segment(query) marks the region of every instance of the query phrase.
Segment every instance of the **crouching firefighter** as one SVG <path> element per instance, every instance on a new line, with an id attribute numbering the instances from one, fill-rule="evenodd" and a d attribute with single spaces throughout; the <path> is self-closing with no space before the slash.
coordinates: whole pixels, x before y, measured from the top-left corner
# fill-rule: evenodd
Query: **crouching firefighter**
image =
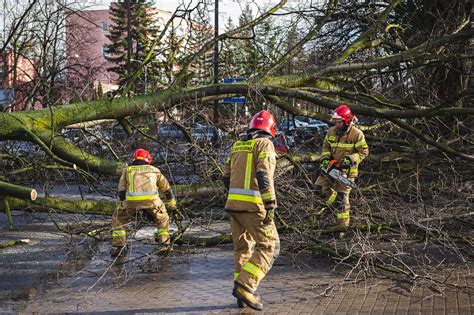
<path id="1" fill-rule="evenodd" d="M 323 143 L 321 164 L 321 168 L 334 165 L 341 168 L 349 180 L 354 181 L 358 174 L 358 166 L 369 153 L 368 148 L 363 132 L 354 126 L 356 119 L 349 107 L 345 105 L 337 107 L 331 117 L 331 122 L 335 125 L 329 129 Z M 336 216 L 337 224 L 342 227 L 349 227 L 350 219 L 350 208 L 349 195 L 352 188 L 331 179 L 324 175 L 320 175 L 317 179 L 315 185 L 319 186 L 326 206 L 334 211 Z M 342 232 L 341 236 L 345 235 Z"/>
<path id="2" fill-rule="evenodd" d="M 125 255 L 127 250 L 126 243 L 126 224 L 141 210 L 147 211 L 153 218 L 157 226 L 157 230 L 155 234 L 155 242 L 165 245 L 170 245 L 169 218 L 166 208 L 171 211 L 177 211 L 176 200 L 170 186 L 168 181 L 158 168 L 151 165 L 152 159 L 151 153 L 143 149 L 135 150 L 134 161 L 123 171 L 118 185 L 119 197 L 122 202 L 122 206 L 115 211 L 112 217 L 112 243 L 111 256 L 115 257 L 121 255 Z M 166 207 L 158 194 L 162 193 L 166 203 Z"/>
<path id="3" fill-rule="evenodd" d="M 276 165 L 276 155 L 274 146 L 271 140 L 276 134 L 276 120 L 268 111 L 261 111 L 252 118 L 245 138 L 234 143 L 224 169 L 223 181 L 228 191 L 228 196 L 225 208 L 229 213 L 234 249 L 234 287 L 232 295 L 236 297 L 239 307 L 245 307 L 245 304 L 256 310 L 262 310 L 263 306 L 256 291 L 260 283 L 271 268 L 280 251 L 280 243 L 278 233 L 274 221 L 274 214 L 277 206 L 274 185 L 274 173 Z"/>

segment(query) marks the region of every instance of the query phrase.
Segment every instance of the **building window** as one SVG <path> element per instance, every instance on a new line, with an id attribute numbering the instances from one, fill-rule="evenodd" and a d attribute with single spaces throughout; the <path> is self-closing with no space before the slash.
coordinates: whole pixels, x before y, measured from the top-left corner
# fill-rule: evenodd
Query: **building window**
<path id="1" fill-rule="evenodd" d="M 0 83 L 4 83 L 3 82 L 6 78 L 6 71 L 4 71 L 4 68 L 2 64 L 0 64 Z"/>
<path id="2" fill-rule="evenodd" d="M 106 21 L 102 21 L 101 23 L 101 27 L 103 31 L 107 32 L 109 31 L 108 26 L 108 22 Z"/>
<path id="3" fill-rule="evenodd" d="M 108 47 L 107 46 L 103 46 L 102 48 L 103 56 L 105 57 L 109 57 L 110 55 L 110 51 Z"/>

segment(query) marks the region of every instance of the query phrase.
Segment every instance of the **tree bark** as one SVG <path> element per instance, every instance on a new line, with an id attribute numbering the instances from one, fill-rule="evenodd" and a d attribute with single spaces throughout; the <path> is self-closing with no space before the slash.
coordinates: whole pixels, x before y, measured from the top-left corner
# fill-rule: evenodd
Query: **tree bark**
<path id="1" fill-rule="evenodd" d="M 36 200 L 38 194 L 37 193 L 35 189 L 30 188 L 22 186 L 12 184 L 0 181 L 0 196 L 9 196 L 33 201 Z"/>

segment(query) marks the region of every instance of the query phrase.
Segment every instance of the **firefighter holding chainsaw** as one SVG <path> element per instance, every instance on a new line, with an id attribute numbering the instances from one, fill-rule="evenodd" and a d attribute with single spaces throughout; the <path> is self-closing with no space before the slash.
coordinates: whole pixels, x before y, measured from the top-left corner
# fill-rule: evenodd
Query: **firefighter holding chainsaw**
<path id="1" fill-rule="evenodd" d="M 223 181 L 228 191 L 228 196 L 225 208 L 229 214 L 234 248 L 234 285 L 233 294 L 237 299 L 239 307 L 248 306 L 256 310 L 262 310 L 263 306 L 256 291 L 260 283 L 272 266 L 279 253 L 280 243 L 278 233 L 274 221 L 274 212 L 277 205 L 274 184 L 274 175 L 276 164 L 276 155 L 274 146 L 271 139 L 276 136 L 276 120 L 268 111 L 263 110 L 256 114 L 251 120 L 246 136 L 241 140 L 234 143 L 224 168 Z"/>
<path id="2" fill-rule="evenodd" d="M 127 250 L 126 243 L 126 235 L 127 231 L 125 225 L 141 210 L 147 211 L 153 218 L 157 226 L 157 230 L 155 234 L 155 242 L 166 245 L 170 245 L 169 217 L 166 208 L 174 213 L 177 213 L 176 199 L 168 181 L 158 168 L 151 165 L 152 159 L 152 155 L 147 151 L 143 149 L 137 149 L 134 154 L 134 159 L 133 163 L 123 170 L 118 187 L 119 193 L 119 197 L 122 202 L 121 206 L 114 213 L 112 219 L 112 245 L 111 256 L 115 257 L 120 255 L 124 256 Z M 160 193 L 164 196 L 165 204 L 159 195 Z"/>
<path id="3" fill-rule="evenodd" d="M 320 187 L 324 200 L 325 205 L 335 211 L 336 219 L 338 225 L 344 227 L 349 226 L 350 220 L 350 208 L 349 195 L 352 188 L 354 180 L 358 174 L 358 166 L 369 153 L 368 146 L 362 131 L 355 126 L 356 119 L 349 107 L 345 105 L 337 107 L 331 117 L 331 122 L 335 125 L 329 129 L 323 142 L 322 155 L 320 166 L 323 173 L 317 179 L 315 185 Z M 333 169 L 338 169 L 332 173 L 342 174 L 344 178 L 341 180 L 335 180 L 325 172 Z"/>

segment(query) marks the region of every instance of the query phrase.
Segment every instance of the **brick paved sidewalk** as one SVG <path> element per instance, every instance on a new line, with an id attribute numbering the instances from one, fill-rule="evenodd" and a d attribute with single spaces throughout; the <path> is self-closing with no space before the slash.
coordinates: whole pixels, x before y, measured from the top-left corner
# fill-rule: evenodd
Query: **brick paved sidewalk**
<path id="1" fill-rule="evenodd" d="M 76 275 L 62 280 L 44 295 L 31 302 L 25 311 L 30 312 L 130 313 L 228 313 L 251 312 L 248 308 L 243 311 L 237 309 L 235 299 L 231 296 L 232 282 L 232 245 L 227 245 L 205 249 L 193 249 L 192 253 L 182 248 L 175 252 L 169 258 L 144 258 L 121 265 L 114 265 L 105 276 L 101 276 L 110 266 L 110 258 L 108 254 L 108 244 L 103 243 L 93 260 Z M 388 314 L 437 313 L 470 314 L 474 312 L 474 277 L 465 275 L 459 285 L 471 286 L 463 292 L 448 292 L 445 297 L 433 296 L 429 289 L 418 287 L 411 291 L 406 284 L 385 280 L 374 280 L 370 283 L 348 284 L 338 286 L 342 281 L 343 277 L 332 270 L 332 263 L 326 259 L 315 259 L 311 260 L 296 258 L 297 262 L 306 262 L 294 264 L 286 257 L 280 257 L 259 290 L 265 306 L 265 313 L 291 314 L 380 313 Z M 138 257 L 156 247 L 141 244 L 132 248 L 131 257 Z M 335 286 L 328 296 L 321 295 L 329 286 Z"/>

